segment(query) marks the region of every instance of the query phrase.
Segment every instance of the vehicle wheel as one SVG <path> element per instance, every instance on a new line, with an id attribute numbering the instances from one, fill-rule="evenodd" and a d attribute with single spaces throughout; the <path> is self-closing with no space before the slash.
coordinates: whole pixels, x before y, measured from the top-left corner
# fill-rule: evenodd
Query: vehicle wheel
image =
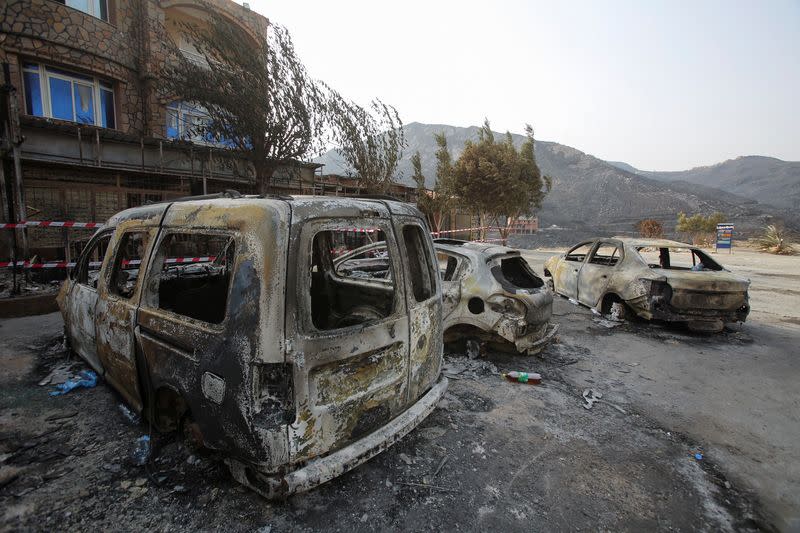
<path id="1" fill-rule="evenodd" d="M 549 288 L 551 292 L 555 292 L 554 284 L 553 279 L 552 277 L 548 277 L 547 279 L 546 277 L 546 283 Z"/>
<path id="2" fill-rule="evenodd" d="M 624 302 L 616 301 L 611 304 L 610 311 L 610 316 L 612 320 L 623 321 L 627 319 L 628 312 L 627 311 L 627 307 Z"/>

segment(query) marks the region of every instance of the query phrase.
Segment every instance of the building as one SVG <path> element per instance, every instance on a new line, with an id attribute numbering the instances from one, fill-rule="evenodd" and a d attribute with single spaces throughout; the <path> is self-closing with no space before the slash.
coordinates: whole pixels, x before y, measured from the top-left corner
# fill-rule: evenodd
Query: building
<path id="1" fill-rule="evenodd" d="M 235 189 L 246 194 L 258 190 L 250 167 L 225 150 L 190 136 L 187 126 L 203 120 L 202 110 L 180 100 L 166 101 L 158 95 L 158 73 L 168 54 L 166 34 L 187 57 L 197 59 L 196 49 L 179 32 L 181 22 L 201 20 L 208 15 L 206 5 L 252 35 L 268 31 L 268 19 L 230 0 L 215 0 L 208 5 L 192 0 L 5 0 L 0 8 L 0 58 L 6 77 L 1 119 L 9 124 L 2 145 L 3 208 L 0 222 L 10 220 L 8 201 L 13 203 L 15 220 L 102 222 L 120 210 L 149 202 L 189 195 Z M 33 256 L 43 259 L 70 259 L 80 250 L 92 231 L 79 229 L 59 230 L 33 228 L 17 232 L 18 247 L 27 248 L 26 259 Z M 296 168 L 279 170 L 273 178 L 274 185 L 290 193 L 314 192 L 316 164 L 298 164 Z M 1 230 L 0 262 L 10 257 L 12 230 Z"/>
<path id="2" fill-rule="evenodd" d="M 513 222 L 509 217 L 507 223 L 509 226 L 509 235 L 515 234 L 518 235 L 528 235 L 536 233 L 539 228 L 538 216 L 521 216 Z"/>

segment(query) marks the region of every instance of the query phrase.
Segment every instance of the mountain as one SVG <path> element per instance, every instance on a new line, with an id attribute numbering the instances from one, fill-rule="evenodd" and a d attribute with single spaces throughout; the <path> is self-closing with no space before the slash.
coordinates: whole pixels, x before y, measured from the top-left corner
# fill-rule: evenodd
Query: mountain
<path id="1" fill-rule="evenodd" d="M 635 173 L 640 173 L 640 171 L 634 167 L 624 162 L 612 161 L 605 161 L 609 164 L 615 167 L 628 172 Z"/>
<path id="2" fill-rule="evenodd" d="M 785 161 L 771 157 L 757 156 L 743 156 L 710 166 L 699 167 L 684 171 L 670 172 L 632 170 L 643 176 L 669 182 L 678 180 L 720 189 L 752 199 L 764 204 L 769 204 L 777 207 L 796 210 L 800 208 L 800 162 Z"/>
<path id="3" fill-rule="evenodd" d="M 793 216 L 771 207 L 758 204 L 749 198 L 678 178 L 669 181 L 644 175 L 622 163 L 611 164 L 571 147 L 552 142 L 536 141 L 535 148 L 537 160 L 543 173 L 553 178 L 553 188 L 538 213 L 543 226 L 555 225 L 581 229 L 598 234 L 628 233 L 632 231 L 635 223 L 644 218 L 655 218 L 663 222 L 667 229 L 674 227 L 678 212 L 699 213 L 723 212 L 742 229 L 754 229 L 762 227 L 767 216 Z M 412 123 L 404 126 L 407 148 L 398 167 L 397 181 L 413 186 L 410 158 L 416 151 L 420 151 L 423 173 L 426 177 L 426 186 L 433 187 L 435 183 L 435 143 L 433 135 L 438 132 L 445 132 L 453 159 L 458 158 L 465 140 L 477 140 L 478 128 L 431 124 Z M 325 164 L 324 173 L 346 173 L 337 153 L 330 151 L 316 161 Z M 525 136 L 513 134 L 513 141 L 518 145 L 523 142 Z M 502 135 L 496 132 L 496 138 L 500 139 Z"/>

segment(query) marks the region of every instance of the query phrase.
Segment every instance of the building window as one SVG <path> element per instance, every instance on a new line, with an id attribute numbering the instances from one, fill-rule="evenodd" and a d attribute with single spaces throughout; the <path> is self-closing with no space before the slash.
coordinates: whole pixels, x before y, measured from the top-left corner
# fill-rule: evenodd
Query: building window
<path id="1" fill-rule="evenodd" d="M 220 147 L 235 148 L 235 143 L 229 139 L 217 136 L 208 130 L 211 120 L 206 111 L 202 106 L 185 102 L 172 102 L 167 107 L 166 130 L 166 138 L 183 140 Z"/>
<path id="2" fill-rule="evenodd" d="M 115 128 L 114 95 L 112 84 L 96 78 L 85 76 L 38 64 L 27 63 L 23 65 L 24 88 L 27 115 L 47 117 L 110 128 Z"/>
<path id="3" fill-rule="evenodd" d="M 105 21 L 108 21 L 108 0 L 55 0 L 60 3 L 88 14 Z"/>
<path id="4" fill-rule="evenodd" d="M 167 137 L 173 139 L 179 139 L 202 143 L 209 143 L 214 141 L 210 134 L 204 131 L 210 120 L 204 109 L 200 106 L 194 105 L 184 102 L 173 102 L 167 106 Z"/>

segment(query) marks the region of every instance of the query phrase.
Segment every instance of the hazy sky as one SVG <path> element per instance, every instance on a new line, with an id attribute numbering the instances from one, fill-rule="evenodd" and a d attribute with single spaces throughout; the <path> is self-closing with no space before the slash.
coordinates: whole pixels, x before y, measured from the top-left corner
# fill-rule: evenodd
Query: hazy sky
<path id="1" fill-rule="evenodd" d="M 606 160 L 621 160 L 645 170 L 677 170 L 715 163 L 741 155 L 768 155 L 788 160 L 800 160 L 800 0 L 726 1 L 633 0 L 627 1 L 449 1 L 429 0 L 373 1 L 250 0 L 251 8 L 291 30 L 296 48 L 312 74 L 363 105 L 376 95 L 397 107 L 404 122 L 444 123 L 459 126 L 478 125 L 487 116 L 495 130 L 522 132 L 526 122 L 534 125 L 538 139 L 561 142 Z"/>

